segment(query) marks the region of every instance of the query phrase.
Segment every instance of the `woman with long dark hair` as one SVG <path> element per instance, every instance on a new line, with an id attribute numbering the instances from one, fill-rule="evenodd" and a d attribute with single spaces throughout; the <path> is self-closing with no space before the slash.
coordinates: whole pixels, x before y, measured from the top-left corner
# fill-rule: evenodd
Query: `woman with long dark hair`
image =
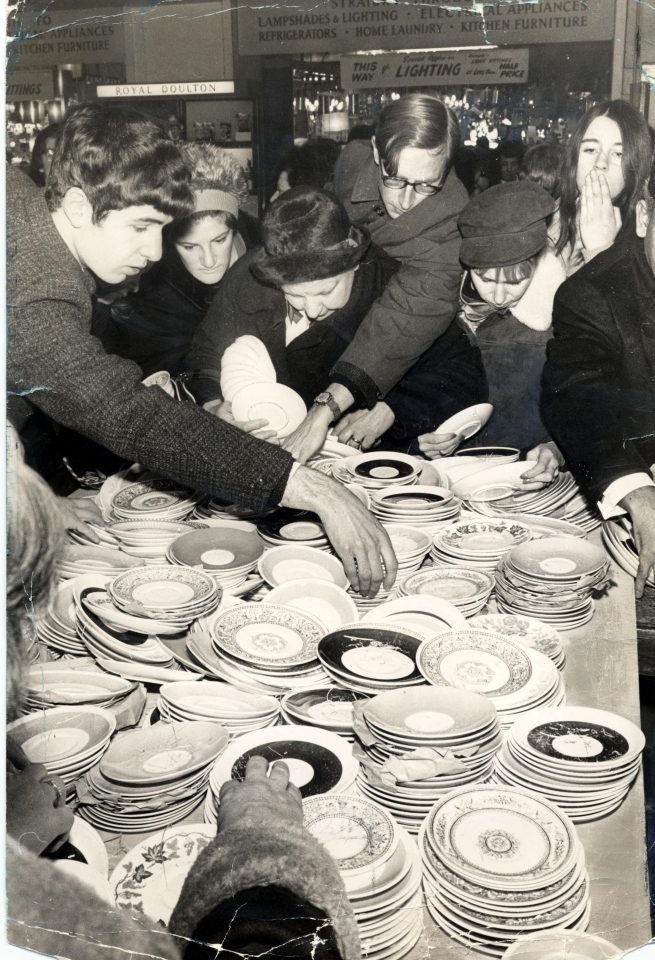
<path id="1" fill-rule="evenodd" d="M 626 101 L 614 100 L 598 104 L 585 115 L 572 136 L 562 174 L 560 210 L 560 227 L 556 250 L 564 257 L 569 276 L 599 253 L 611 246 L 621 231 L 633 229 L 635 211 L 643 182 L 647 176 L 650 161 L 651 149 L 648 127 L 644 117 Z"/>

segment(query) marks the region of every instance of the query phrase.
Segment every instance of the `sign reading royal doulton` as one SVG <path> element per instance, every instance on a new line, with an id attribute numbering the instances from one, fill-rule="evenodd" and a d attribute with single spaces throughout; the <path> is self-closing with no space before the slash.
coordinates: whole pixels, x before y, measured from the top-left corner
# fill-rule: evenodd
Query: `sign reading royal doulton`
<path id="1" fill-rule="evenodd" d="M 611 40 L 613 36 L 615 0 L 536 0 L 524 3 L 499 2 L 485 3 L 478 0 L 373 0 L 294 0 L 294 4 L 266 4 L 258 0 L 242 0 L 238 8 L 240 54 L 259 54 L 329 52 L 347 53 L 362 50 L 405 49 L 541 43 L 584 42 Z"/>

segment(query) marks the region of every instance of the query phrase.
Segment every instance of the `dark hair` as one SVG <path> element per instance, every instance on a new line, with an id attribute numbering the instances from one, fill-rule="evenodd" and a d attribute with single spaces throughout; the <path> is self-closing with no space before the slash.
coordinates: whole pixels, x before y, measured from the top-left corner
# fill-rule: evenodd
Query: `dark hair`
<path id="1" fill-rule="evenodd" d="M 524 156 L 519 174 L 519 179 L 527 179 L 539 184 L 554 198 L 559 198 L 562 167 L 566 152 L 565 147 L 559 143 L 552 143 L 540 143 L 529 147 Z"/>
<path id="2" fill-rule="evenodd" d="M 42 162 L 45 154 L 47 141 L 51 139 L 57 139 L 62 127 L 61 123 L 52 123 L 38 132 L 35 138 L 28 171 L 29 175 L 35 184 L 40 187 L 45 187 L 46 181 L 45 173 Z"/>
<path id="3" fill-rule="evenodd" d="M 301 186 L 307 186 L 323 189 L 332 179 L 334 168 L 341 151 L 340 144 L 328 138 L 317 138 L 299 146 L 293 146 L 284 157 L 279 166 L 278 173 L 286 172 L 290 188 Z"/>
<path id="4" fill-rule="evenodd" d="M 82 188 L 92 206 L 94 222 L 98 222 L 112 210 L 120 210 L 133 206 L 148 205 L 173 218 L 186 216 L 193 208 L 193 198 L 189 184 L 190 175 L 178 149 L 157 125 L 136 113 L 105 105 L 88 103 L 71 109 L 65 121 L 55 150 L 46 190 L 46 200 L 51 211 L 59 209 L 67 191 L 73 187 Z"/>
<path id="5" fill-rule="evenodd" d="M 374 133 L 374 127 L 367 124 L 356 124 L 350 129 L 347 140 L 348 144 L 354 140 L 370 140 Z"/>
<path id="6" fill-rule="evenodd" d="M 498 146 L 496 156 L 500 158 L 513 159 L 522 159 L 524 155 L 524 148 L 522 143 L 517 140 L 507 139 L 500 142 Z"/>
<path id="7" fill-rule="evenodd" d="M 644 181 L 648 176 L 651 150 L 648 126 L 643 116 L 626 101 L 617 99 L 600 103 L 590 110 L 579 123 L 568 144 L 568 153 L 562 172 L 560 212 L 560 233 L 556 247 L 559 254 L 569 243 L 573 248 L 576 238 L 576 222 L 578 191 L 577 184 L 577 170 L 581 144 L 591 123 L 600 116 L 605 116 L 617 123 L 621 132 L 623 149 L 622 168 L 625 187 L 614 202 L 620 209 L 622 220 L 622 231 L 633 224 L 635 209 Z"/>
<path id="8" fill-rule="evenodd" d="M 408 147 L 426 150 L 445 155 L 448 170 L 452 165 L 460 142 L 459 123 L 454 113 L 438 98 L 424 94 L 411 94 L 394 101 L 382 110 L 375 131 L 375 139 L 378 152 L 388 174 L 396 175 L 401 152 Z"/>
<path id="9" fill-rule="evenodd" d="M 477 150 L 473 147 L 468 147 L 460 147 L 456 153 L 454 161 L 454 167 L 458 178 L 464 186 L 471 197 L 476 185 L 477 178 L 482 168 L 482 161 Z"/>

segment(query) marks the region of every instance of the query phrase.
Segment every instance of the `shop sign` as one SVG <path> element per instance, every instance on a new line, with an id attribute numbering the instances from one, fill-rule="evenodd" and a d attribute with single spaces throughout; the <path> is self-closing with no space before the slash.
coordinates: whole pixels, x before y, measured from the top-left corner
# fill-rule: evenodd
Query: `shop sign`
<path id="1" fill-rule="evenodd" d="M 7 49 L 11 62 L 19 67 L 50 66 L 66 63 L 91 63 L 124 61 L 125 57 L 125 43 L 123 19 L 115 9 L 80 9 L 76 8 L 42 13 L 31 20 L 27 11 L 17 21 L 24 39 L 7 38 Z"/>
<path id="2" fill-rule="evenodd" d="M 53 99 L 55 95 L 52 70 L 36 71 L 25 71 L 20 70 L 12 72 L 7 78 L 6 89 L 6 98 L 9 102 Z"/>
<path id="3" fill-rule="evenodd" d="M 96 90 L 98 98 L 115 98 L 191 96 L 209 96 L 234 94 L 234 81 L 220 81 L 203 81 L 133 84 L 128 83 L 97 86 Z"/>
<path id="4" fill-rule="evenodd" d="M 495 50 L 470 50 L 408 53 L 404 54 L 384 54 L 376 56 L 345 56 L 341 58 L 341 86 L 347 90 L 371 88 L 444 86 L 449 85 L 489 85 L 526 83 L 528 78 L 529 52 L 527 48 L 503 49 Z"/>
<path id="5" fill-rule="evenodd" d="M 365 50 L 392 50 L 452 47 L 604 41 L 613 39 L 615 0 L 531 0 L 515 3 L 504 0 L 488 3 L 477 0 L 372 0 L 294 0 L 294 4 L 267 4 L 257 0 L 242 0 L 238 6 L 239 50 L 242 55 L 310 53 L 343 53 Z"/>

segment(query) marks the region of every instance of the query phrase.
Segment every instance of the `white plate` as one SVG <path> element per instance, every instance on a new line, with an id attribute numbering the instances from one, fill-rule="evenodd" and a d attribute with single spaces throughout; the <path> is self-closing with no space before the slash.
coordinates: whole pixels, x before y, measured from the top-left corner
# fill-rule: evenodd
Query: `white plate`
<path id="1" fill-rule="evenodd" d="M 462 439 L 467 439 L 475 434 L 487 423 L 493 412 L 493 404 L 483 403 L 468 407 L 454 415 L 442 423 L 432 432 L 436 434 L 449 433 L 459 434 Z"/>
<path id="2" fill-rule="evenodd" d="M 427 632 L 428 636 L 451 629 L 466 627 L 467 621 L 461 612 L 452 604 L 445 600 L 432 596 L 407 596 L 382 603 L 367 613 L 362 618 L 362 622 L 380 622 L 391 620 L 424 633 Z"/>
<path id="3" fill-rule="evenodd" d="M 97 657 L 97 663 L 101 668 L 130 680 L 155 684 L 178 681 L 188 681 L 199 680 L 203 678 L 203 673 L 195 674 L 185 670 L 159 667 L 144 663 Z"/>
<path id="4" fill-rule="evenodd" d="M 276 587 L 289 581 L 312 579 L 326 580 L 345 588 L 350 585 L 342 565 L 338 559 L 312 547 L 298 546 L 279 546 L 265 552 L 258 562 L 258 569 L 262 577 L 272 586 Z"/>
<path id="5" fill-rule="evenodd" d="M 304 419 L 307 413 L 306 405 L 300 396 L 290 388 L 282 384 L 266 382 L 257 382 L 238 390 L 232 400 L 232 410 L 235 420 L 242 421 L 264 419 L 267 423 L 267 428 L 275 431 L 278 437 L 285 437 L 295 430 Z"/>
<path id="6" fill-rule="evenodd" d="M 338 629 L 341 625 L 358 620 L 358 614 L 356 606 L 343 587 L 325 580 L 302 579 L 304 580 L 292 580 L 273 588 L 266 598 L 266 602 L 283 604 L 309 614 L 322 623 L 328 632 Z"/>

